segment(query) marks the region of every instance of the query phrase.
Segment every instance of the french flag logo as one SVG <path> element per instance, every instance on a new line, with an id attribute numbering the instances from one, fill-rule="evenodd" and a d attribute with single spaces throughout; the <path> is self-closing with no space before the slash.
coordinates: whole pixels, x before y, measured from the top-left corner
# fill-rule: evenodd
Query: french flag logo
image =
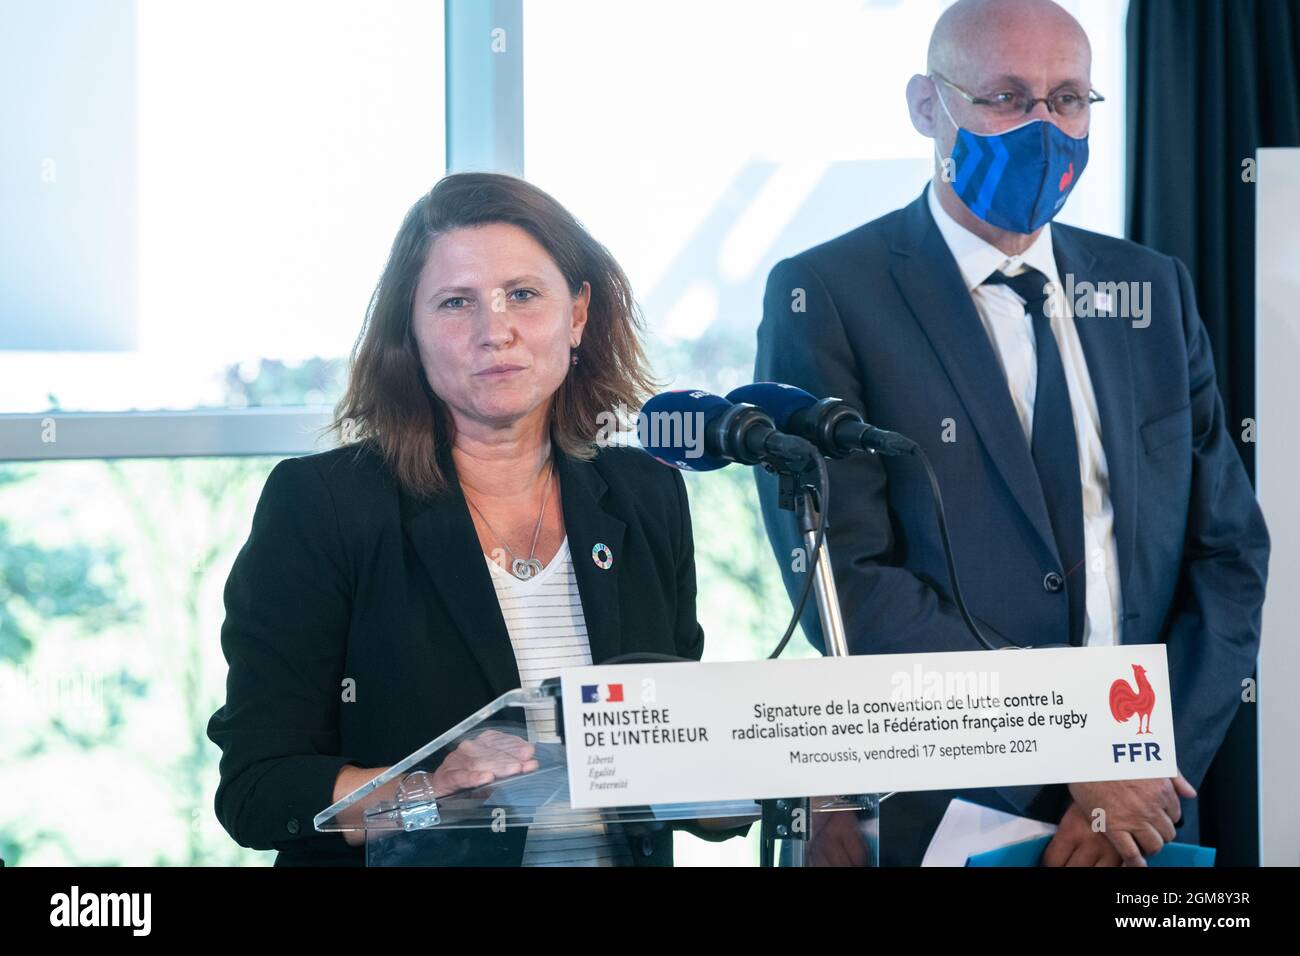
<path id="1" fill-rule="evenodd" d="M 620 703 L 624 701 L 623 684 L 613 684 L 582 685 L 582 703 Z"/>

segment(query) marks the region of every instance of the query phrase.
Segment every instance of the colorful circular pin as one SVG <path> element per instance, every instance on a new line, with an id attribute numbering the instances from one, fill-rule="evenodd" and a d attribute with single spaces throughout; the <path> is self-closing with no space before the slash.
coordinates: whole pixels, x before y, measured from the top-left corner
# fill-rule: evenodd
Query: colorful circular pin
<path id="1" fill-rule="evenodd" d="M 592 550 L 592 558 L 597 567 L 604 569 L 609 569 L 613 563 L 613 555 L 611 549 L 606 545 L 602 543 L 597 543 Z"/>

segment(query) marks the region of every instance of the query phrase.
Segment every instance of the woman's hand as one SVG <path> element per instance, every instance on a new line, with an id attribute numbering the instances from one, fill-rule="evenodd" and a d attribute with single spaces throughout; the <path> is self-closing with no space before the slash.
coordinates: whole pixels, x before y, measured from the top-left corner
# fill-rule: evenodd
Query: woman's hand
<path id="1" fill-rule="evenodd" d="M 857 812 L 850 810 L 830 810 L 811 813 L 811 834 L 807 849 L 807 865 L 818 867 L 864 867 L 870 864 L 870 846 Z"/>
<path id="2" fill-rule="evenodd" d="M 462 741 L 444 760 L 432 776 L 434 793 L 438 796 L 486 785 L 494 780 L 536 771 L 540 764 L 534 757 L 534 746 L 527 741 L 514 735 L 488 729 L 474 738 Z"/>
<path id="3" fill-rule="evenodd" d="M 436 797 L 463 790 L 483 786 L 495 780 L 537 770 L 540 764 L 534 757 L 534 746 L 520 737 L 498 731 L 488 730 L 474 738 L 462 741 L 447 757 L 432 775 L 432 785 Z M 333 797 L 335 802 L 384 772 L 389 768 L 367 769 L 347 764 L 340 772 L 336 780 Z M 372 799 L 384 800 L 395 799 L 401 778 L 397 778 L 378 790 Z M 345 842 L 352 847 L 365 843 L 365 830 L 360 828 L 341 831 Z"/>

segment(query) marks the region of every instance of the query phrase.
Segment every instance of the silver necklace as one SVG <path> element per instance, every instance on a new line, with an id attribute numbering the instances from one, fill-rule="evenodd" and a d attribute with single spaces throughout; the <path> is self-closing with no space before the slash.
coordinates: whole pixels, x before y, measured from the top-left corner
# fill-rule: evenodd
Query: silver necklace
<path id="1" fill-rule="evenodd" d="M 530 580 L 544 569 L 539 559 L 535 557 L 535 550 L 540 534 L 549 497 L 549 492 L 554 469 L 553 458 L 549 467 L 541 504 L 531 544 L 528 559 L 521 559 L 516 555 L 502 536 L 497 533 L 481 510 L 467 496 L 466 500 L 483 521 L 491 533 L 502 545 L 512 558 L 510 572 L 519 580 Z"/>

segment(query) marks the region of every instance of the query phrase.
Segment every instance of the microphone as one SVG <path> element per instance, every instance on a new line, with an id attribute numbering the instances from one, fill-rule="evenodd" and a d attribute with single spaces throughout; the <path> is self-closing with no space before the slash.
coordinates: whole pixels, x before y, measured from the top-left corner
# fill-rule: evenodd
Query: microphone
<path id="1" fill-rule="evenodd" d="M 960 585 L 938 478 L 928 458 L 921 447 L 901 434 L 877 428 L 866 423 L 858 412 L 845 402 L 836 398 L 819 399 L 798 387 L 767 382 L 741 386 L 729 393 L 727 400 L 750 403 L 767 411 L 780 430 L 804 437 L 828 457 L 841 458 L 864 451 L 890 455 L 906 455 L 918 457 L 924 467 L 931 490 L 945 561 L 954 602 L 968 631 L 985 650 L 994 650 L 994 646 L 981 631 L 967 608 Z"/>
<path id="2" fill-rule="evenodd" d="M 865 451 L 894 456 L 915 454 L 917 447 L 913 441 L 898 433 L 878 428 L 867 423 L 852 406 L 840 399 L 831 397 L 820 399 L 797 387 L 773 382 L 762 382 L 741 386 L 728 393 L 727 399 L 733 402 L 752 404 L 770 414 L 776 427 L 783 432 L 801 437 L 809 441 L 828 457 L 844 458 L 855 452 Z"/>
<path id="3" fill-rule="evenodd" d="M 812 467 L 820 456 L 816 447 L 802 438 L 781 433 L 767 413 L 751 404 L 737 403 L 701 390 L 674 390 L 654 396 L 643 407 L 638 425 L 642 447 L 662 464 L 688 471 L 711 471 L 733 463 L 752 465 L 764 462 L 800 473 Z"/>

